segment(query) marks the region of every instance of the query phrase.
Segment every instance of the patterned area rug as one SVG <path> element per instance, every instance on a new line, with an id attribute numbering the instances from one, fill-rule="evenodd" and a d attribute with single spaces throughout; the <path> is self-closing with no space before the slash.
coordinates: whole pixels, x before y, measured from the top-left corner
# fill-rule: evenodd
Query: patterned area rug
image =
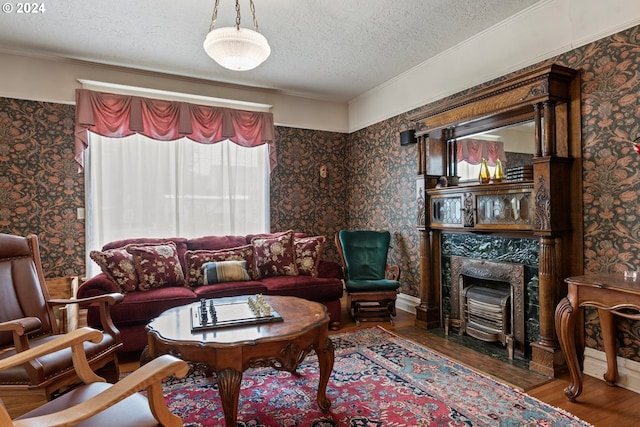
<path id="1" fill-rule="evenodd" d="M 407 426 L 590 426 L 586 422 L 430 351 L 379 327 L 373 327 L 331 336 L 335 349 L 335 364 L 327 389 L 327 394 L 333 404 L 327 414 L 320 411 L 315 400 L 318 381 L 317 359 L 313 353 L 299 367 L 300 377 L 266 368 L 248 370 L 243 376 L 238 412 L 238 426 L 246 427 L 307 426 L 317 427 L 340 426 L 350 427 Z M 165 386 L 166 398 L 171 410 L 182 418 L 187 426 L 196 427 L 225 425 L 215 379 L 196 372 L 185 379 L 166 381 Z"/>

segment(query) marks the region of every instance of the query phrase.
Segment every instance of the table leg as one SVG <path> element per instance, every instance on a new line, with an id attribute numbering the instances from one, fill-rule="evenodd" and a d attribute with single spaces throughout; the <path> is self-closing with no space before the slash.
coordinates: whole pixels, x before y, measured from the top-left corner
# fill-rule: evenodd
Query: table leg
<path id="1" fill-rule="evenodd" d="M 576 397 L 579 396 L 582 390 L 582 373 L 580 369 L 577 355 L 575 339 L 575 330 L 576 316 L 578 312 L 578 307 L 573 307 L 569 299 L 564 297 L 558 305 L 556 309 L 555 316 L 556 330 L 558 335 L 559 343 L 569 370 L 570 376 L 570 385 L 564 389 L 565 397 L 570 401 L 575 401 Z"/>
<path id="2" fill-rule="evenodd" d="M 217 372 L 217 379 L 220 397 L 222 402 L 223 410 L 225 418 L 225 427 L 237 427 L 237 418 L 238 402 L 242 377 L 242 373 L 232 368 L 228 368 L 221 371 Z"/>
<path id="3" fill-rule="evenodd" d="M 317 401 L 318 405 L 323 412 L 327 412 L 331 406 L 331 402 L 326 395 L 326 389 L 334 364 L 334 347 L 331 339 L 325 336 L 325 341 L 314 347 L 315 350 L 318 357 L 319 369 L 319 382 L 317 396 Z"/>
<path id="4" fill-rule="evenodd" d="M 617 368 L 616 339 L 616 318 L 614 314 L 607 310 L 602 309 L 598 309 L 599 318 L 602 331 L 602 335 L 606 358 L 607 364 L 607 370 L 603 377 L 606 383 L 611 386 L 614 386 L 616 382 L 618 373 Z"/>

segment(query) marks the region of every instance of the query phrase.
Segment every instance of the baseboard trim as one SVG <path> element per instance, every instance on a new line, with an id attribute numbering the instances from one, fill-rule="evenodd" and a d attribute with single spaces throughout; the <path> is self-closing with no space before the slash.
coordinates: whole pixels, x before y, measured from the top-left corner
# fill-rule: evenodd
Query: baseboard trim
<path id="1" fill-rule="evenodd" d="M 396 308 L 410 313 L 416 315 L 416 306 L 420 304 L 420 299 L 406 294 L 400 293 L 397 298 L 396 303 Z"/>
<path id="2" fill-rule="evenodd" d="M 630 390 L 640 394 L 640 362 L 636 362 L 625 358 L 617 357 L 618 371 L 618 379 L 615 384 L 622 388 Z M 586 347 L 584 354 L 584 374 L 591 376 L 604 381 L 603 376 L 607 368 L 605 352 Z"/>

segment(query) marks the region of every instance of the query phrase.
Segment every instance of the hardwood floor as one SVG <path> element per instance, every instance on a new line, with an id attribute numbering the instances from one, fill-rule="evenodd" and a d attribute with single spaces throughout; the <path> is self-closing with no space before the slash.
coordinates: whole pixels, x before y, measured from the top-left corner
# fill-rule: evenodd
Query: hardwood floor
<path id="1" fill-rule="evenodd" d="M 550 379 L 531 372 L 525 372 L 521 369 L 483 355 L 414 326 L 414 315 L 399 310 L 393 326 L 388 323 L 361 323 L 361 327 L 377 324 L 399 335 L 421 344 L 435 351 L 494 378 L 524 391 L 528 394 L 555 407 L 563 409 L 598 427 L 621 427 L 640 426 L 640 394 L 622 388 L 607 386 L 604 381 L 584 375 L 583 391 L 575 403 L 566 400 L 563 391 L 569 383 L 568 375 L 560 378 Z M 343 326 L 339 332 L 357 328 L 345 313 L 342 318 Z"/>
<path id="2" fill-rule="evenodd" d="M 575 404 L 565 399 L 563 390 L 569 383 L 568 376 L 554 379 L 550 379 L 494 359 L 435 335 L 414 325 L 414 315 L 399 309 L 393 325 L 388 322 L 362 322 L 359 328 L 379 325 L 392 332 L 425 346 L 462 364 L 526 392 L 530 395 L 555 407 L 563 409 L 598 427 L 624 427 L 640 425 L 640 394 L 620 388 L 607 386 L 604 381 L 588 376 L 584 377 L 583 391 Z M 138 365 L 138 355 L 128 354 L 121 357 L 121 372 L 127 372 L 136 369 Z M 344 307 L 341 329 L 330 334 L 341 333 L 358 328 L 348 315 Z"/>

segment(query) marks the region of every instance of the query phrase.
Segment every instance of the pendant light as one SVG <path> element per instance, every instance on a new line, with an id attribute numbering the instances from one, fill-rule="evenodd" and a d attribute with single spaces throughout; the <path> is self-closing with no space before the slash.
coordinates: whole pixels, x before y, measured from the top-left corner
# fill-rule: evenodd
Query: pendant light
<path id="1" fill-rule="evenodd" d="M 255 68 L 266 60 L 270 54 L 271 50 L 266 38 L 258 32 L 258 27 L 253 0 L 249 0 L 255 30 L 240 27 L 241 18 L 239 0 L 236 0 L 236 27 L 226 27 L 214 29 L 217 18 L 219 0 L 216 0 L 208 35 L 203 44 L 205 52 L 220 65 L 228 69 L 236 71 L 247 71 Z"/>

